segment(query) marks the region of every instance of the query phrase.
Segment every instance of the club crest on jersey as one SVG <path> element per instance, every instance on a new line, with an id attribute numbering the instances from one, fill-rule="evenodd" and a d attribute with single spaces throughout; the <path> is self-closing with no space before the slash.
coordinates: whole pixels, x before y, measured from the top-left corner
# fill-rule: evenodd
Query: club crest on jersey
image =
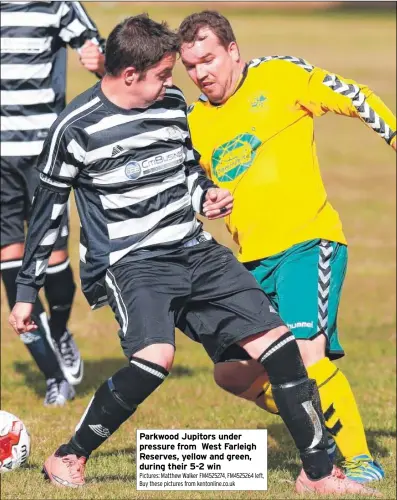
<path id="1" fill-rule="evenodd" d="M 234 139 L 223 144 L 215 149 L 212 155 L 212 168 L 214 173 L 218 180 L 224 182 L 233 181 L 245 172 L 251 166 L 256 155 L 257 148 L 262 144 L 258 137 L 248 133 L 237 135 Z"/>
<path id="2" fill-rule="evenodd" d="M 184 139 L 184 137 L 182 131 L 177 126 L 173 125 L 174 126 L 168 126 L 166 130 L 169 140 L 179 141 Z"/>
<path id="3" fill-rule="evenodd" d="M 125 166 L 125 174 L 128 179 L 135 180 L 139 178 L 141 174 L 141 167 L 139 162 L 133 161 L 129 161 Z"/>
<path id="4" fill-rule="evenodd" d="M 258 111 L 262 109 L 263 109 L 264 106 L 266 101 L 268 100 L 268 98 L 262 94 L 259 94 L 253 98 L 250 102 L 252 111 Z"/>

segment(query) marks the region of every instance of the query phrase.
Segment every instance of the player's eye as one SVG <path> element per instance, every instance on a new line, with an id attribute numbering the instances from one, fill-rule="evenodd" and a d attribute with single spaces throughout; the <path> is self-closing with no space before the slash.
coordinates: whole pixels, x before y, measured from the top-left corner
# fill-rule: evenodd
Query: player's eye
<path id="1" fill-rule="evenodd" d="M 165 80 L 169 78 L 170 77 L 172 73 L 169 71 L 166 72 L 159 75 L 159 77 L 160 80 Z"/>

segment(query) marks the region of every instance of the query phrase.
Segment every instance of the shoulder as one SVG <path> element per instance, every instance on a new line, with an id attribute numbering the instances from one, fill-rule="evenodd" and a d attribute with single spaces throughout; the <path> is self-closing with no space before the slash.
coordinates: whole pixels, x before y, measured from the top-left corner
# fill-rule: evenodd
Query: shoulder
<path id="1" fill-rule="evenodd" d="M 64 109 L 58 116 L 51 128 L 53 130 L 61 128 L 64 132 L 68 131 L 68 134 L 73 131 L 80 130 L 87 126 L 87 121 L 97 121 L 96 111 L 101 109 L 103 105 L 98 95 L 98 83 L 74 98 Z"/>
<path id="2" fill-rule="evenodd" d="M 255 69 L 259 71 L 263 70 L 265 71 L 269 69 L 273 71 L 287 72 L 289 71 L 294 72 L 298 69 L 310 73 L 314 70 L 314 66 L 310 64 L 307 60 L 299 57 L 287 55 L 271 55 L 273 56 L 268 56 L 252 59 L 248 64 L 249 69 Z"/>
<path id="3" fill-rule="evenodd" d="M 168 88 L 167 88 L 166 92 L 165 97 L 170 100 L 170 104 L 171 103 L 173 102 L 174 106 L 180 104 L 178 105 L 182 105 L 185 107 L 187 106 L 185 97 L 181 89 L 174 85 L 172 87 Z"/>
<path id="4" fill-rule="evenodd" d="M 201 94 L 196 101 L 195 101 L 189 105 L 187 110 L 188 114 L 189 120 L 198 115 L 200 111 L 205 109 L 205 108 L 204 104 L 208 102 L 208 98 L 203 94 Z"/>

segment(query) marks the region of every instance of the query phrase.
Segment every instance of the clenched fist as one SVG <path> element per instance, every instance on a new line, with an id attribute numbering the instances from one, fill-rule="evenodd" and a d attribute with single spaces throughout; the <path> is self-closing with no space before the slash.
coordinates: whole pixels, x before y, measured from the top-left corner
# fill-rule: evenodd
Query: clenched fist
<path id="1" fill-rule="evenodd" d="M 80 61 L 83 66 L 88 70 L 101 76 L 105 75 L 105 70 L 104 66 L 105 58 L 104 54 L 101 52 L 100 47 L 96 44 L 90 41 L 86 41 L 82 48 L 80 50 Z"/>

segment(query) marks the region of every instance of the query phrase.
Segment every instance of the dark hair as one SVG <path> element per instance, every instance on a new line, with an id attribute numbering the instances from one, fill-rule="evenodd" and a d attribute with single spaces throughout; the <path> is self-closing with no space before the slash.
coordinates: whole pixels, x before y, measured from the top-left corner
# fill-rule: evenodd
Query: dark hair
<path id="1" fill-rule="evenodd" d="M 137 71 L 144 74 L 149 68 L 156 64 L 168 53 L 174 53 L 179 51 L 179 36 L 174 32 L 169 29 L 166 22 L 158 23 L 149 18 L 147 14 L 141 14 L 141 15 L 130 17 L 121 22 L 113 29 L 108 38 L 106 43 L 105 60 L 105 68 L 107 73 L 113 76 L 118 76 L 122 70 L 130 66 L 134 66 Z"/>
<path id="2" fill-rule="evenodd" d="M 205 10 L 199 13 L 194 13 L 186 17 L 181 24 L 178 31 L 181 39 L 181 43 L 193 43 L 198 40 L 198 33 L 201 28 L 209 28 L 217 37 L 220 43 L 226 48 L 228 47 L 231 42 L 236 42 L 236 39 L 230 23 L 227 18 L 216 11 Z"/>

